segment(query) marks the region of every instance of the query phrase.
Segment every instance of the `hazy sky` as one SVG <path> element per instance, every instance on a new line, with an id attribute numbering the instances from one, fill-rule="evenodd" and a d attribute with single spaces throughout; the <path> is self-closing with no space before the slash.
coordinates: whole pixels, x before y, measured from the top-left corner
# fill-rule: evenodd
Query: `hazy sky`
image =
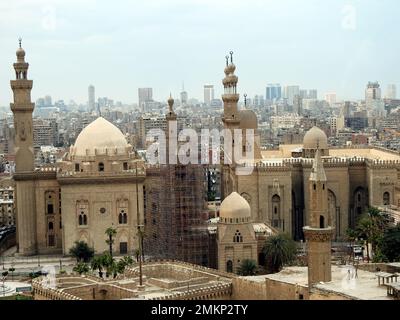
<path id="1" fill-rule="evenodd" d="M 396 0 L 159 0 L 136 1 L 132 0 L 0 0 L 0 105 L 8 105 L 12 97 L 9 80 L 15 76 L 12 69 L 19 36 L 23 37 L 23 46 L 27 53 L 26 59 L 30 64 L 29 77 L 34 80 L 33 99 L 49 94 L 55 99 L 73 100 L 83 103 L 87 102 L 87 88 L 90 83 L 96 86 L 96 97 L 103 96 L 129 103 L 137 101 L 137 87 L 153 87 L 154 99 L 166 100 L 170 92 L 178 98 L 183 80 L 190 97 L 203 98 L 202 86 L 207 83 L 215 84 L 216 97 L 221 95 L 225 55 L 232 49 L 239 79 L 239 92 L 252 97 L 256 94 L 265 94 L 266 83 L 297 84 L 306 89 L 317 88 L 320 97 L 330 91 L 336 91 L 339 98 L 362 98 L 366 82 L 378 80 L 385 91 L 388 83 L 399 84 L 400 34 L 400 2 Z"/>

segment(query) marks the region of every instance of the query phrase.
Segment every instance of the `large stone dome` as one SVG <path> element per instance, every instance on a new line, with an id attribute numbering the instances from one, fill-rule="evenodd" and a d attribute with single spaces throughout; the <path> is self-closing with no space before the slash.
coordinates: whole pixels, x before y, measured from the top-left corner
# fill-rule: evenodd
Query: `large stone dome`
<path id="1" fill-rule="evenodd" d="M 324 131 L 323 131 L 319 128 L 315 126 L 309 130 L 305 135 L 303 141 L 303 148 L 306 149 L 318 149 L 316 148 L 323 149 L 328 149 L 328 140 L 326 135 Z"/>
<path id="2" fill-rule="evenodd" d="M 71 155 L 79 157 L 99 155 L 101 154 L 114 155 L 126 154 L 130 146 L 122 133 L 118 128 L 104 118 L 99 117 L 82 130 L 78 136 L 75 143 L 71 151 Z"/>
<path id="3" fill-rule="evenodd" d="M 239 112 L 240 120 L 240 127 L 243 129 L 254 129 L 254 130 L 258 128 L 258 122 L 256 114 L 251 110 L 242 110 Z"/>
<path id="4" fill-rule="evenodd" d="M 220 218 L 227 219 L 234 219 L 239 218 L 237 219 L 250 218 L 251 216 L 251 210 L 249 205 L 247 201 L 241 196 L 237 192 L 233 192 L 226 198 L 224 200 L 221 204 L 220 209 Z M 235 222 L 237 221 L 232 221 Z"/>

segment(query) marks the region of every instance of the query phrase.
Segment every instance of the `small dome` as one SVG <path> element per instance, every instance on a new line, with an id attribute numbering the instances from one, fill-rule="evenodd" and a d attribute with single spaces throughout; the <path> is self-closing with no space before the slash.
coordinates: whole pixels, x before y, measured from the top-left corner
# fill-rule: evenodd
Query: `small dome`
<path id="1" fill-rule="evenodd" d="M 235 72 L 236 68 L 236 66 L 232 63 L 228 65 L 225 70 L 227 70 L 224 72 L 227 72 L 229 74 L 233 74 Z"/>
<path id="2" fill-rule="evenodd" d="M 168 102 L 168 104 L 171 111 L 174 104 L 174 98 L 173 100 L 172 95 L 170 95 L 170 96 L 167 102 Z"/>
<path id="3" fill-rule="evenodd" d="M 251 218 L 251 210 L 249 205 L 247 201 L 241 196 L 237 192 L 233 192 L 221 203 L 220 210 L 220 217 L 229 219 L 230 218 Z"/>
<path id="4" fill-rule="evenodd" d="M 241 129 L 254 129 L 254 130 L 258 128 L 258 122 L 256 114 L 251 110 L 241 110 L 239 113 L 240 125 Z"/>
<path id="5" fill-rule="evenodd" d="M 24 49 L 23 49 L 20 47 L 19 47 L 16 52 L 17 58 L 20 59 L 24 59 L 25 55 L 25 53 Z"/>
<path id="6" fill-rule="evenodd" d="M 328 149 L 328 140 L 326 135 L 324 131 L 323 131 L 319 128 L 315 126 L 309 130 L 305 135 L 303 141 L 303 148 L 306 149 L 318 149 L 316 148 L 323 149 Z"/>
<path id="7" fill-rule="evenodd" d="M 130 147 L 121 131 L 115 126 L 104 118 L 99 117 L 82 130 L 78 136 L 71 152 L 72 156 L 78 156 L 95 155 L 95 148 L 99 154 L 106 154 L 107 150 L 109 150 L 110 154 L 117 151 L 117 154 L 126 154 L 126 147 Z"/>

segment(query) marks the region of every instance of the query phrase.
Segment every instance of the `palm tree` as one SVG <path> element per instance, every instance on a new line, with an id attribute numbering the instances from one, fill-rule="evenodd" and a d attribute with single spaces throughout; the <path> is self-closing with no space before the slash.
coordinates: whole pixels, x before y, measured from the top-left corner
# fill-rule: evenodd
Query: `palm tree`
<path id="1" fill-rule="evenodd" d="M 295 259 L 296 255 L 296 244 L 288 235 L 284 234 L 279 234 L 272 236 L 268 237 L 265 244 L 263 248 L 263 252 L 265 256 L 265 260 L 267 264 L 267 268 L 273 273 L 279 272 L 282 269 L 283 265 L 291 262 Z"/>
<path id="2" fill-rule="evenodd" d="M 358 236 L 366 239 L 367 251 L 367 260 L 369 263 L 370 259 L 368 247 L 370 243 L 371 245 L 373 254 L 375 255 L 376 249 L 382 238 L 385 232 L 390 226 L 390 219 L 387 213 L 385 213 L 374 207 L 370 207 L 366 213 L 362 216 L 358 222 L 357 226 L 357 230 Z"/>
<path id="3" fill-rule="evenodd" d="M 91 267 L 93 271 L 98 270 L 99 273 L 99 277 L 102 278 L 103 274 L 102 270 L 103 266 L 103 260 L 102 256 L 96 256 L 92 259 L 91 263 Z"/>
<path id="4" fill-rule="evenodd" d="M 113 238 L 117 233 L 116 229 L 111 227 L 110 227 L 106 229 L 105 233 L 108 237 L 108 240 L 107 238 L 106 242 L 109 246 L 109 251 L 112 258 L 112 247 L 114 242 Z"/>
<path id="5" fill-rule="evenodd" d="M 79 273 L 80 275 L 85 274 L 89 272 L 89 267 L 87 263 L 83 262 L 79 262 L 73 269 L 73 271 Z"/>
<path id="6" fill-rule="evenodd" d="M 77 260 L 77 262 L 81 262 L 81 261 L 85 262 L 89 262 L 92 257 L 93 257 L 94 253 L 94 249 L 89 247 L 87 243 L 83 241 L 76 241 L 74 246 L 69 250 L 70 254 L 74 256 Z"/>
<path id="7" fill-rule="evenodd" d="M 244 260 L 243 260 L 239 268 L 238 269 L 238 274 L 242 276 L 252 276 L 256 275 L 257 271 L 257 266 L 255 261 L 254 260 L 246 259 Z"/>
<path id="8" fill-rule="evenodd" d="M 104 266 L 106 270 L 106 277 L 110 277 L 108 276 L 113 273 L 113 269 L 115 264 L 115 260 L 114 259 L 110 254 L 109 252 L 105 252 L 101 257 L 102 262 L 101 262 L 103 267 Z"/>

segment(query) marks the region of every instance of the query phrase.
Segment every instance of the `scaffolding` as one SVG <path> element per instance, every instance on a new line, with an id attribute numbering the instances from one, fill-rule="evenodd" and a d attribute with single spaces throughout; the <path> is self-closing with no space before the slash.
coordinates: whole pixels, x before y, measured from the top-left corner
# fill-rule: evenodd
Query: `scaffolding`
<path id="1" fill-rule="evenodd" d="M 214 258 L 209 256 L 214 254 L 207 227 L 208 213 L 206 204 L 207 190 L 206 167 L 194 164 L 184 165 L 167 165 L 149 166 L 146 171 L 146 182 L 144 187 L 145 205 L 145 225 L 144 248 L 146 256 L 163 259 L 173 259 L 210 267 Z"/>

